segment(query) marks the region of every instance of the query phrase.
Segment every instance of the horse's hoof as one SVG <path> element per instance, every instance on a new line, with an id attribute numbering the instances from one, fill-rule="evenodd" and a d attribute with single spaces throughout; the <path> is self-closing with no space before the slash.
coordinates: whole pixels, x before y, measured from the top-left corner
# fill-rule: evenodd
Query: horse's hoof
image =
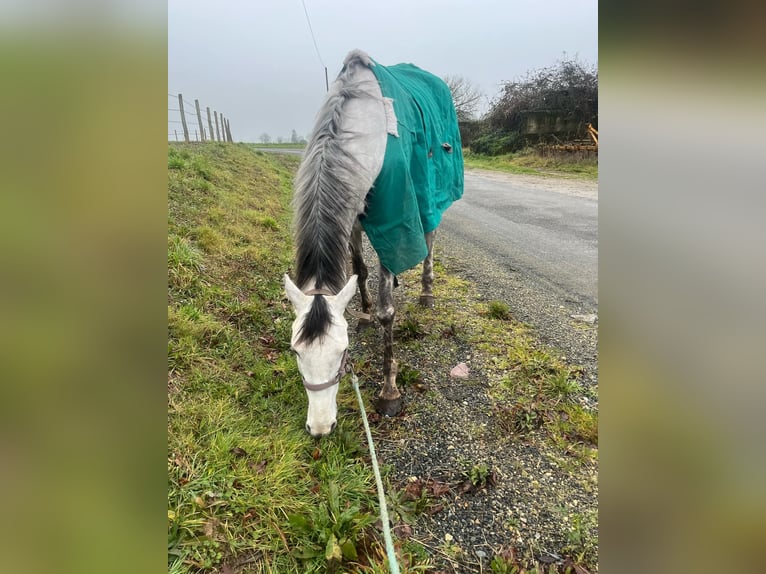
<path id="1" fill-rule="evenodd" d="M 401 396 L 395 399 L 384 399 L 379 397 L 376 402 L 376 410 L 380 415 L 391 417 L 397 416 L 401 412 L 403 400 Z"/>
<path id="2" fill-rule="evenodd" d="M 429 308 L 433 308 L 435 305 L 435 297 L 432 295 L 420 295 L 419 300 L 419 304 L 424 307 Z"/>

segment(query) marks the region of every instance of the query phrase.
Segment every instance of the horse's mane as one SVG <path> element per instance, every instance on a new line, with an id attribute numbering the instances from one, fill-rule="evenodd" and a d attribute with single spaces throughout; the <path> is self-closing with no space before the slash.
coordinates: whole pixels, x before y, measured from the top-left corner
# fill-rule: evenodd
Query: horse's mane
<path id="1" fill-rule="evenodd" d="M 351 53 L 346 61 L 317 115 L 317 119 L 295 179 L 295 194 L 293 200 L 296 253 L 296 284 L 302 288 L 313 279 L 316 288 L 325 288 L 337 293 L 344 287 L 346 279 L 346 261 L 349 239 L 359 201 L 353 186 L 360 168 L 358 161 L 344 149 L 343 142 L 352 136 L 342 131 L 345 103 L 351 99 L 371 96 L 355 72 L 370 61 L 361 53 Z M 321 336 L 331 321 L 329 306 L 322 295 L 317 295 L 301 329 L 300 339 L 309 342 Z"/>

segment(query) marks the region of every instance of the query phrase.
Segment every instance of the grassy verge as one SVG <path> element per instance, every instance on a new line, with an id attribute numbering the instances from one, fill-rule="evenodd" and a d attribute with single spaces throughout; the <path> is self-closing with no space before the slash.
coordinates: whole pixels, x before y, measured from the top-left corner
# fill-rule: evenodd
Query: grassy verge
<path id="1" fill-rule="evenodd" d="M 306 399 L 294 359 L 288 349 L 292 313 L 282 296 L 282 275 L 291 263 L 288 208 L 293 174 L 299 157 L 257 154 L 246 145 L 218 144 L 195 145 L 171 144 L 168 151 L 169 183 L 168 288 L 168 551 L 170 572 L 216 571 L 225 567 L 231 572 L 326 572 L 343 565 L 356 571 L 382 571 L 383 557 L 379 536 L 374 528 L 376 495 L 366 450 L 360 442 L 363 433 L 352 395 L 339 405 L 338 428 L 330 438 L 315 442 L 304 430 Z"/>
<path id="2" fill-rule="evenodd" d="M 518 174 L 527 174 L 551 177 L 573 177 L 585 179 L 598 179 L 598 163 L 597 158 L 581 159 L 568 159 L 553 157 L 544 157 L 531 150 L 497 156 L 487 156 L 473 153 L 469 150 L 464 150 L 465 167 L 487 169 Z"/>

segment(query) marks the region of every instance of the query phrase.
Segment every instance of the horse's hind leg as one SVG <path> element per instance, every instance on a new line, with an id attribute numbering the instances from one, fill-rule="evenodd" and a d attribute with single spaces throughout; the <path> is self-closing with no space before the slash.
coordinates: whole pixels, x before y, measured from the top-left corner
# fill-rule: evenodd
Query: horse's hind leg
<path id="1" fill-rule="evenodd" d="M 368 270 L 363 257 L 362 240 L 362 230 L 361 225 L 358 220 L 354 224 L 351 235 L 350 244 L 353 273 L 358 276 L 357 282 L 360 293 L 362 313 L 369 315 L 371 304 L 368 288 L 367 280 L 368 276 Z M 373 325 L 371 319 L 359 318 L 359 326 Z"/>
<path id="2" fill-rule="evenodd" d="M 427 256 L 423 262 L 422 281 L 422 288 L 419 300 L 420 305 L 431 308 L 434 307 L 434 297 L 432 287 L 434 278 L 433 267 L 433 248 L 436 230 L 425 234 L 425 238 L 428 250 Z"/>
<path id="3" fill-rule="evenodd" d="M 379 264 L 379 283 L 378 294 L 377 317 L 383 327 L 384 335 L 384 354 L 383 365 L 384 381 L 377 405 L 378 412 L 384 415 L 394 416 L 401 411 L 402 397 L 396 385 L 396 379 L 398 370 L 397 363 L 393 356 L 393 324 L 395 316 L 395 310 L 393 298 L 394 275 L 383 266 Z"/>

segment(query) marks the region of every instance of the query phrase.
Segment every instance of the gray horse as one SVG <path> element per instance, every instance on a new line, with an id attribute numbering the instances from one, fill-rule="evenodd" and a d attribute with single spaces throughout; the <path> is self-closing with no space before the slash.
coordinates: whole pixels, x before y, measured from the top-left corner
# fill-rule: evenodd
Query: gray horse
<path id="1" fill-rule="evenodd" d="M 421 304 L 433 307 L 433 239 L 444 210 L 463 194 L 463 159 L 457 120 L 449 89 L 441 79 L 412 65 L 382 66 L 358 49 L 349 53 L 320 110 L 295 181 L 294 218 L 296 249 L 296 282 L 285 274 L 285 290 L 296 311 L 291 342 L 308 396 L 307 431 L 316 438 L 330 433 L 336 424 L 338 383 L 343 373 L 348 349 L 348 326 L 343 313 L 359 287 L 362 312 L 369 315 L 371 303 L 366 281 L 368 273 L 362 254 L 362 230 L 366 233 L 379 258 L 379 283 L 376 315 L 384 330 L 383 384 L 377 406 L 379 412 L 392 417 L 400 412 L 402 399 L 396 384 L 397 366 L 393 351 L 393 324 L 395 316 L 393 293 L 396 275 L 423 262 Z M 346 263 L 350 251 L 354 276 L 347 280 Z"/>

